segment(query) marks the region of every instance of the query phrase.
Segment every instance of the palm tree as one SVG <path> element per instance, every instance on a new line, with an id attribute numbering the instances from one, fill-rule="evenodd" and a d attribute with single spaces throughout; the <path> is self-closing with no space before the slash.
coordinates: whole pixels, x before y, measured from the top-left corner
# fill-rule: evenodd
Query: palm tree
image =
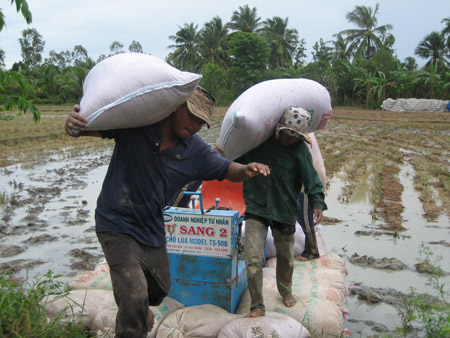
<path id="1" fill-rule="evenodd" d="M 449 48 L 450 50 L 450 17 L 446 18 L 444 18 L 441 22 L 445 24 L 445 26 L 441 33 L 442 33 L 444 37 L 446 37 L 447 48 Z"/>
<path id="2" fill-rule="evenodd" d="M 5 51 L 4 53 L 3 49 L 0 48 L 0 70 L 4 68 L 5 64 L 4 61 L 5 55 Z"/>
<path id="3" fill-rule="evenodd" d="M 37 84 L 33 87 L 41 89 L 45 96 L 52 99 L 53 103 L 61 90 L 62 83 L 61 82 L 60 69 L 56 66 L 52 64 L 45 64 L 36 69 Z"/>
<path id="4" fill-rule="evenodd" d="M 350 50 L 347 47 L 347 43 L 346 41 L 342 36 L 340 33 L 334 35 L 336 38 L 336 40 L 330 42 L 333 44 L 332 51 L 333 57 L 333 61 L 336 60 L 342 60 L 349 61 L 351 56 Z"/>
<path id="5" fill-rule="evenodd" d="M 178 26 L 180 30 L 174 35 L 168 37 L 175 42 L 175 45 L 170 45 L 169 48 L 175 48 L 174 52 L 169 54 L 167 58 L 168 62 L 177 68 L 184 70 L 192 71 L 196 71 L 196 64 L 198 63 L 199 59 L 198 45 L 199 41 L 199 33 L 197 30 L 198 26 L 192 23 L 188 24 L 187 23 L 182 27 Z"/>
<path id="6" fill-rule="evenodd" d="M 62 77 L 64 83 L 63 87 L 65 96 L 66 95 L 73 98 L 81 97 L 83 88 L 84 81 L 90 69 L 85 67 L 79 66 L 72 66 L 66 67 L 63 71 Z"/>
<path id="7" fill-rule="evenodd" d="M 404 62 L 402 64 L 404 70 L 412 72 L 416 71 L 418 67 L 416 60 L 414 57 L 408 56 L 410 57 L 405 58 Z"/>
<path id="8" fill-rule="evenodd" d="M 204 65 L 209 64 L 214 64 L 223 68 L 227 68 L 227 55 L 225 42 L 228 32 L 228 28 L 222 24 L 222 21 L 220 17 L 216 16 L 211 21 L 207 22 L 201 31 L 198 46 L 198 50 L 201 56 L 201 59 L 199 64 L 199 68 L 203 68 Z"/>
<path id="9" fill-rule="evenodd" d="M 445 40 L 443 35 L 437 32 L 432 32 L 425 37 L 418 45 L 415 50 L 415 54 L 424 59 L 429 59 L 425 65 L 428 69 L 432 63 L 436 67 L 435 71 L 437 72 L 441 67 L 445 68 L 448 64 L 448 61 L 446 59 L 446 54 L 447 50 Z"/>
<path id="10" fill-rule="evenodd" d="M 256 7 L 250 9 L 248 5 L 243 6 L 245 7 L 240 6 L 238 11 L 234 11 L 231 18 L 231 22 L 227 25 L 232 29 L 237 31 L 250 32 L 258 32 L 260 25 L 261 27 L 261 21 L 260 23 L 261 18 L 257 16 L 257 11 Z"/>
<path id="11" fill-rule="evenodd" d="M 375 53 L 378 50 L 385 47 L 382 40 L 388 30 L 393 29 L 392 25 L 388 24 L 377 27 L 377 15 L 379 8 L 379 4 L 377 3 L 374 11 L 371 7 L 361 6 L 355 6 L 354 10 L 346 14 L 347 21 L 356 25 L 359 29 L 350 29 L 342 31 L 339 34 L 346 36 L 346 40 L 349 44 L 349 50 L 353 52 L 355 56 L 359 56 L 367 60 L 371 58 Z"/>
<path id="12" fill-rule="evenodd" d="M 282 67 L 288 67 L 292 66 L 292 61 L 295 50 L 299 41 L 297 29 L 288 29 L 288 18 L 283 19 L 277 16 L 263 22 L 263 28 L 261 29 L 262 35 L 270 44 L 271 52 L 269 62 L 269 66 L 274 69 Z"/>

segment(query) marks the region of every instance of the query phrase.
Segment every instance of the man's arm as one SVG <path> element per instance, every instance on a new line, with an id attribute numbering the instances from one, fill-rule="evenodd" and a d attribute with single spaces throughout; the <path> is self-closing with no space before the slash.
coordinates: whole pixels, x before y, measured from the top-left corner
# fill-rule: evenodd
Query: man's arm
<path id="1" fill-rule="evenodd" d="M 263 175 L 266 176 L 270 175 L 270 170 L 268 166 L 260 163 L 253 162 L 246 165 L 240 164 L 235 162 L 231 162 L 227 169 L 225 176 L 225 178 L 233 182 L 240 182 L 252 177 L 259 175 Z"/>
<path id="2" fill-rule="evenodd" d="M 80 109 L 79 105 L 74 105 L 74 106 L 70 114 L 65 123 L 65 129 L 67 134 L 72 137 L 87 136 L 101 137 L 100 131 L 93 131 L 87 130 L 88 126 L 87 120 L 79 113 Z"/>

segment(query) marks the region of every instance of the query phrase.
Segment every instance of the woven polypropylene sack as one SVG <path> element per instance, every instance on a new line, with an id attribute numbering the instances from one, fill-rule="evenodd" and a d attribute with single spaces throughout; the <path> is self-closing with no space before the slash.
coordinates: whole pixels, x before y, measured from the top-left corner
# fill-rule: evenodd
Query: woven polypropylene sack
<path id="1" fill-rule="evenodd" d="M 93 321 L 96 315 L 103 310 L 111 308 L 115 306 L 115 299 L 112 291 L 96 289 L 80 289 L 71 291 L 66 295 L 50 295 L 44 298 L 42 302 L 49 313 L 50 319 L 61 315 L 60 323 L 66 325 L 72 322 L 78 323 L 82 322 L 85 328 L 89 330 L 91 329 Z"/>
<path id="2" fill-rule="evenodd" d="M 117 306 L 112 308 L 106 309 L 98 313 L 95 317 L 93 321 L 91 330 L 97 333 L 97 336 L 107 338 L 111 337 L 111 338 L 115 337 L 115 327 L 116 317 L 118 310 Z M 154 313 L 154 324 L 152 330 L 147 334 L 147 338 L 155 338 L 159 326 L 169 314 L 181 308 L 184 308 L 184 305 L 172 298 L 166 297 L 160 305 L 156 306 L 150 306 L 150 310 Z"/>
<path id="3" fill-rule="evenodd" d="M 168 337 L 175 338 L 216 338 L 224 325 L 239 316 L 231 313 L 217 306 L 210 304 L 204 304 L 180 309 L 168 314 L 157 330 L 156 338 L 164 338 Z"/>
<path id="4" fill-rule="evenodd" d="M 330 95 L 326 88 L 313 80 L 297 78 L 298 79 L 280 79 L 264 81 L 249 88 L 233 102 L 225 114 L 221 128 L 219 141 L 226 157 L 230 159 L 235 159 L 261 144 L 272 135 L 278 122 L 286 108 L 290 106 L 300 107 L 306 110 L 312 115 L 307 132 L 310 133 L 325 127 L 331 117 L 332 111 Z"/>
<path id="5" fill-rule="evenodd" d="M 243 338 L 266 337 L 298 338 L 306 338 L 310 337 L 309 331 L 297 321 L 289 316 L 279 313 L 267 312 L 264 317 L 246 318 L 238 318 L 231 321 L 223 327 L 219 333 L 218 338 Z"/>
<path id="6" fill-rule="evenodd" d="M 313 165 L 316 170 L 318 174 L 325 191 L 326 187 L 327 180 L 326 179 L 326 171 L 323 158 L 321 152 L 320 148 L 314 133 L 309 133 L 308 135 L 313 143 L 309 146 L 308 144 L 308 149 L 309 149 L 312 157 L 313 163 Z"/>
<path id="7" fill-rule="evenodd" d="M 180 71 L 160 59 L 153 56 L 141 53 L 124 53 L 112 56 L 100 62 L 91 69 L 86 78 L 83 87 L 83 96 L 80 103 L 80 112 L 88 121 L 89 129 L 94 130 L 120 129 L 143 126 L 155 123 L 170 115 L 176 108 L 190 97 L 200 80 L 202 75 Z"/>
<path id="8" fill-rule="evenodd" d="M 294 261 L 294 271 L 292 279 L 292 291 L 298 302 L 293 306 L 288 308 L 283 303 L 277 288 L 276 277 L 276 268 L 272 267 L 263 268 L 263 294 L 266 312 L 275 312 L 287 315 L 295 319 L 308 329 L 309 333 L 314 337 L 334 337 L 339 338 L 343 329 L 344 313 L 348 312 L 345 301 L 347 290 L 345 286 L 345 278 L 348 272 L 345 268 L 345 262 L 338 256 L 330 253 L 330 257 L 324 257 L 306 262 Z M 250 295 L 247 289 L 240 301 L 237 313 L 244 314 L 250 312 Z"/>
<path id="9" fill-rule="evenodd" d="M 86 272 L 80 273 L 73 277 L 73 278 L 69 283 L 70 288 L 75 290 L 78 289 L 97 289 L 108 290 L 112 291 L 112 286 L 111 277 L 109 272 L 93 271 L 88 271 Z"/>

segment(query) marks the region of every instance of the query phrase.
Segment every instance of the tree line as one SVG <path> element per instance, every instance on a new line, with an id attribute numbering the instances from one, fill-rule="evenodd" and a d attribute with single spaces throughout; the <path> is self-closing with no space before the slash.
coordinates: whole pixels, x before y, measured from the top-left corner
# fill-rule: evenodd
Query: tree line
<path id="1" fill-rule="evenodd" d="M 346 15 L 347 22 L 355 27 L 334 34 L 334 41 L 318 41 L 313 45 L 312 62 L 306 62 L 305 40 L 301 38 L 297 29 L 290 27 L 288 18 L 275 17 L 264 20 L 258 16 L 256 7 L 241 6 L 233 13 L 230 22 L 223 22 L 219 16 L 214 17 L 200 28 L 194 23 L 186 23 L 168 38 L 174 42 L 168 47 L 173 50 L 166 58 L 166 62 L 179 69 L 203 74 L 201 85 L 213 93 L 217 98 L 219 104 L 228 104 L 249 87 L 261 81 L 278 78 L 309 78 L 321 83 L 329 90 L 334 105 L 361 106 L 378 109 L 385 98 L 429 98 L 448 100 L 450 96 L 450 17 L 442 19 L 443 28 L 440 32 L 432 31 L 416 46 L 415 55 L 427 61 L 423 67 L 419 67 L 415 58 L 411 56 L 402 61 L 397 58 L 394 50 L 395 36 L 389 32 L 393 29 L 391 24 L 378 25 L 379 3 L 374 8 L 367 6 L 357 6 Z M 10 70 L 4 70 L 4 52 L 0 49 L 0 113 L 14 106 L 22 110 L 35 108 L 34 104 L 71 104 L 80 101 L 84 79 L 91 68 L 106 57 L 120 53 L 133 52 L 143 53 L 141 44 L 135 40 L 124 51 L 124 45 L 117 41 L 112 42 L 109 55 L 102 55 L 94 61 L 83 46 L 77 44 L 72 51 L 55 52 L 51 50 L 47 59 L 42 58 L 45 42 L 35 28 L 24 29 L 20 40 L 22 60 L 14 64 Z M 31 15 L 25 0 L 12 0 L 27 22 L 31 23 Z M 5 22 L 0 20 L 0 32 Z"/>

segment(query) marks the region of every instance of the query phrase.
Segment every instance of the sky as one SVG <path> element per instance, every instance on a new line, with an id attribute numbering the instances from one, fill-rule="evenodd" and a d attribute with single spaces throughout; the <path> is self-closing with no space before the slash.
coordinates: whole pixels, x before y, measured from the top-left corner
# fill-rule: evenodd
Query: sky
<path id="1" fill-rule="evenodd" d="M 126 51 L 133 40 L 138 41 L 145 52 L 163 59 L 174 49 L 168 48 L 174 42 L 168 37 L 174 34 L 185 24 L 194 23 L 200 29 L 215 16 L 219 16 L 223 23 L 230 22 L 233 12 L 246 5 L 257 8 L 257 13 L 262 21 L 275 16 L 288 19 L 288 27 L 297 29 L 300 38 L 306 41 L 307 62 L 312 60 L 313 45 L 321 39 L 328 41 L 335 40 L 334 34 L 346 29 L 357 28 L 346 20 L 346 14 L 354 10 L 355 6 L 369 6 L 373 8 L 379 3 L 378 26 L 389 24 L 393 25 L 391 32 L 396 38 L 394 49 L 397 57 L 402 61 L 412 55 L 420 66 L 426 61 L 415 56 L 414 51 L 418 44 L 430 33 L 434 31 L 441 32 L 444 27 L 442 19 L 450 16 L 450 0 L 281 0 L 191 0 L 167 0 L 163 1 L 135 0 L 27 0 L 33 19 L 31 24 L 27 25 L 21 13 L 17 13 L 10 0 L 0 0 L 0 6 L 5 17 L 6 26 L 0 33 L 0 47 L 5 53 L 5 68 L 10 69 L 13 64 L 22 60 L 19 40 L 22 36 L 22 31 L 28 28 L 35 28 L 45 43 L 43 58 L 48 57 L 48 52 L 52 50 L 59 53 L 67 50 L 72 51 L 76 45 L 82 45 L 94 61 L 102 54 L 109 55 L 111 42 L 117 41 L 124 45 Z"/>

